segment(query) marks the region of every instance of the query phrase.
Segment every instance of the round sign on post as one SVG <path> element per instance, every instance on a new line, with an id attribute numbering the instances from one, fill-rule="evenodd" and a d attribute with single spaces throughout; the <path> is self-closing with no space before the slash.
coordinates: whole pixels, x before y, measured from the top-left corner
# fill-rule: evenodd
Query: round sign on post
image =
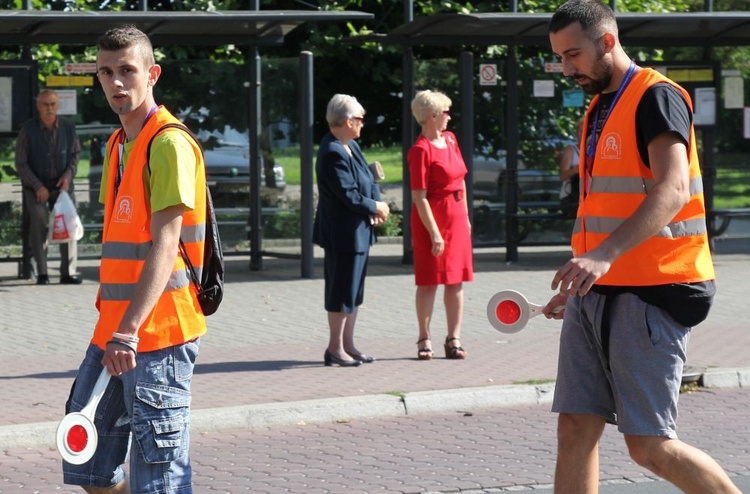
<path id="1" fill-rule="evenodd" d="M 497 86 L 497 68 L 496 64 L 480 64 L 479 69 L 479 77 L 481 86 Z"/>

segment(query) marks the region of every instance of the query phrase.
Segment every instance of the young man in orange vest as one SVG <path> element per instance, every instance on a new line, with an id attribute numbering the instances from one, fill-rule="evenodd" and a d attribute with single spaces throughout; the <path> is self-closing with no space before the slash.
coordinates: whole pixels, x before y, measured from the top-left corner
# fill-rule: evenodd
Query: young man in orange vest
<path id="1" fill-rule="evenodd" d="M 96 73 L 112 110 L 119 115 L 122 127 L 108 139 L 100 199 L 105 205 L 99 292 L 97 302 L 100 316 L 67 405 L 68 411 L 79 411 L 86 404 L 94 384 L 103 367 L 113 376 L 98 409 L 96 422 L 100 437 L 94 458 L 80 466 L 64 463 L 64 482 L 83 486 L 88 493 L 121 493 L 138 492 L 192 493 L 191 467 L 188 453 L 191 379 L 201 337 L 206 331 L 206 324 L 178 246 L 182 237 L 189 258 L 198 270 L 202 265 L 205 230 L 205 171 L 200 147 L 180 130 L 159 131 L 163 125 L 180 122 L 154 100 L 153 90 L 162 70 L 155 62 L 152 45 L 146 35 L 131 25 L 108 30 L 99 41 Z M 130 443 L 130 464 L 128 481 L 122 469 Z M 149 156 L 147 150 L 153 138 Z"/>
<path id="2" fill-rule="evenodd" d="M 690 328 L 706 317 L 715 292 L 714 273 L 706 232 L 705 211 L 689 93 L 656 71 L 638 68 L 620 46 L 615 15 L 599 0 L 570 0 L 557 10 L 549 25 L 552 50 L 562 59 L 564 74 L 576 80 L 587 93 L 594 95 L 585 118 L 585 138 L 581 145 L 581 199 L 572 238 L 573 256 L 555 275 L 551 289 L 560 291 L 543 310 L 548 317 L 563 318 L 558 373 L 553 408 L 558 414 L 558 455 L 554 492 L 575 494 L 598 493 L 598 444 L 606 422 L 617 424 L 634 461 L 689 493 L 740 493 L 720 466 L 707 454 L 676 439 L 677 403 Z M 553 315 L 552 308 L 566 303 L 565 312 Z"/>

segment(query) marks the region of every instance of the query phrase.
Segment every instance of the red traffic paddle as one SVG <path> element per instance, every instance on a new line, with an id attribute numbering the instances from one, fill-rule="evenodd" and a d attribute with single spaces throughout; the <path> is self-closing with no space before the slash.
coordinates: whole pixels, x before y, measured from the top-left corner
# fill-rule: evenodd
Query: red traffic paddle
<path id="1" fill-rule="evenodd" d="M 104 394 L 111 376 L 104 367 L 97 380 L 88 403 L 80 412 L 71 412 L 62 419 L 57 429 L 56 438 L 57 448 L 64 461 L 76 465 L 84 464 L 92 458 L 96 450 L 98 442 L 98 437 L 94 421 L 94 416 L 99 402 Z"/>
<path id="2" fill-rule="evenodd" d="M 503 333 L 511 334 L 519 332 L 526 326 L 530 318 L 542 314 L 543 306 L 530 303 L 525 296 L 514 290 L 502 290 L 491 297 L 487 307 L 487 316 L 490 323 L 494 328 Z M 552 311 L 556 313 L 563 310 L 565 306 L 557 306 Z"/>

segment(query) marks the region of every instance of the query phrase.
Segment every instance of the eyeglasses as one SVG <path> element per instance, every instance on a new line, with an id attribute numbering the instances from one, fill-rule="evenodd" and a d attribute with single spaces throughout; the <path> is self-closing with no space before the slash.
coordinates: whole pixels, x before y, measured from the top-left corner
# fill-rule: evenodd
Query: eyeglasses
<path id="1" fill-rule="evenodd" d="M 355 120 L 361 123 L 365 122 L 364 121 L 364 117 L 354 116 L 350 118 L 354 120 Z"/>
<path id="2" fill-rule="evenodd" d="M 446 110 L 442 111 L 442 114 L 446 116 L 447 116 L 451 113 L 450 112 L 449 110 Z"/>

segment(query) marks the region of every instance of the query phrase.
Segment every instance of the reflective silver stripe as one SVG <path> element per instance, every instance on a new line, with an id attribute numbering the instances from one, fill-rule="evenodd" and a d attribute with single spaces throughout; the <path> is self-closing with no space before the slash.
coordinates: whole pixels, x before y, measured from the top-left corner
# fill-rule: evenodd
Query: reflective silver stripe
<path id="1" fill-rule="evenodd" d="M 172 272 L 165 288 L 164 292 L 175 290 L 186 287 L 190 284 L 190 280 L 189 275 L 186 269 L 182 269 L 177 271 Z"/>
<path id="2" fill-rule="evenodd" d="M 605 217 L 591 216 L 587 216 L 585 219 L 586 231 L 592 233 L 597 233 L 610 234 L 626 220 L 622 218 Z"/>
<path id="3" fill-rule="evenodd" d="M 128 301 L 132 300 L 136 283 L 101 283 L 101 299 L 104 301 Z M 187 287 L 190 283 L 189 277 L 185 269 L 172 272 L 163 292 L 163 293 Z"/>
<path id="4" fill-rule="evenodd" d="M 704 217 L 695 219 L 673 222 L 664 227 L 656 236 L 661 237 L 672 238 L 695 235 L 701 235 L 706 233 L 706 223 Z M 588 216 L 586 219 L 586 231 L 591 233 L 610 234 L 620 226 L 626 220 L 623 218 Z"/>
<path id="5" fill-rule="evenodd" d="M 691 196 L 699 193 L 703 193 L 703 181 L 702 176 L 698 176 L 691 179 L 690 186 L 690 192 Z"/>
<path id="6" fill-rule="evenodd" d="M 581 233 L 582 229 L 581 226 L 582 224 L 580 216 L 575 219 L 573 230 L 572 233 L 574 234 Z"/>
<path id="7" fill-rule="evenodd" d="M 692 236 L 705 234 L 707 230 L 706 223 L 704 218 L 697 218 L 699 219 L 684 220 L 668 224 L 657 236 L 672 238 L 687 236 Z"/>
<path id="8" fill-rule="evenodd" d="M 135 287 L 135 283 L 124 284 L 106 283 L 101 283 L 101 299 L 104 301 L 131 301 Z"/>
<path id="9" fill-rule="evenodd" d="M 111 259 L 128 260 L 145 261 L 152 246 L 152 242 L 150 241 L 138 244 L 138 243 L 117 242 L 109 241 L 102 245 L 102 259 Z"/>
<path id="10" fill-rule="evenodd" d="M 604 176 L 596 176 L 592 178 L 589 190 L 589 193 L 619 193 L 646 194 L 648 189 L 652 186 L 653 181 L 644 179 L 640 177 L 626 177 Z M 652 182 L 651 184 L 647 184 L 647 182 Z"/>
<path id="11" fill-rule="evenodd" d="M 648 194 L 653 188 L 655 181 L 651 179 L 647 179 L 640 177 L 595 176 L 592 179 L 589 190 L 590 193 L 620 193 L 643 194 Z M 689 186 L 690 195 L 694 195 L 703 192 L 703 181 L 701 175 L 691 179 Z"/>
<path id="12" fill-rule="evenodd" d="M 201 242 L 205 241 L 206 233 L 206 226 L 204 222 L 200 224 L 192 225 L 182 227 L 180 236 L 184 243 Z"/>
<path id="13" fill-rule="evenodd" d="M 102 259 L 132 260 L 141 261 L 145 261 L 149 251 L 152 246 L 152 242 L 135 243 L 108 241 L 102 245 Z M 205 223 L 196 225 L 184 226 L 181 230 L 181 238 L 187 243 L 204 241 L 206 230 Z"/>

